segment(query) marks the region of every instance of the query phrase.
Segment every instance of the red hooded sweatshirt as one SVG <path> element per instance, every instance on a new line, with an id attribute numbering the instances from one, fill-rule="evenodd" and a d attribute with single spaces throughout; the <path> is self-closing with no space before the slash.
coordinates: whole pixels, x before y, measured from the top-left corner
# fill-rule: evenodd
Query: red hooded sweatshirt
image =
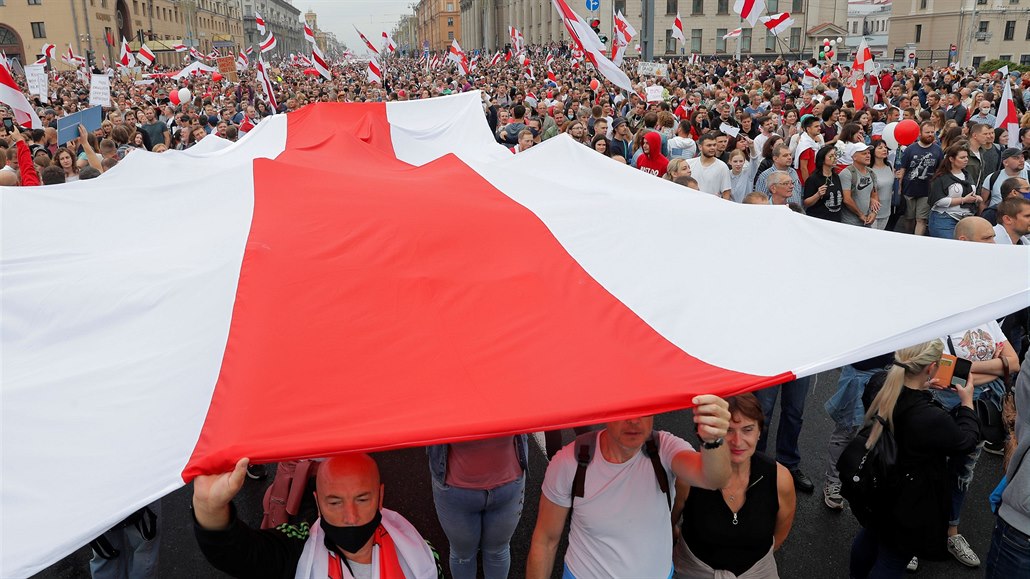
<path id="1" fill-rule="evenodd" d="M 664 176 L 667 170 L 669 160 L 661 154 L 661 135 L 652 131 L 648 131 L 644 136 L 644 140 L 648 146 L 648 153 L 639 157 L 637 163 L 638 169 L 660 177 Z"/>

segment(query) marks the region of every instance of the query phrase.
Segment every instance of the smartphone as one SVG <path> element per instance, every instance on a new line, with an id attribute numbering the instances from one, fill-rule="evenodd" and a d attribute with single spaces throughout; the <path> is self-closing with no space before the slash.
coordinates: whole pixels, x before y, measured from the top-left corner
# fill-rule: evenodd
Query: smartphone
<path id="1" fill-rule="evenodd" d="M 14 128 L 14 123 L 13 118 L 8 117 L 3 119 L 3 126 L 7 132 L 13 132 Z"/>
<path id="2" fill-rule="evenodd" d="M 956 358 L 955 362 L 954 371 L 950 383 L 950 387 L 954 388 L 959 387 L 965 387 L 969 378 L 971 371 L 971 361 L 963 358 Z"/>

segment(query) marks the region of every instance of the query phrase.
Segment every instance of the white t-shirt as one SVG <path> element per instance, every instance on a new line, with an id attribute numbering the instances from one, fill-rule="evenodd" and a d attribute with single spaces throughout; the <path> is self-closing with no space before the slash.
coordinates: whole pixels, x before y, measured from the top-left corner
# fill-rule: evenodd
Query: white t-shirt
<path id="1" fill-rule="evenodd" d="M 703 157 L 697 157 L 686 160 L 691 169 L 691 175 L 698 183 L 698 187 L 700 191 L 718 196 L 721 196 L 723 192 L 732 188 L 730 169 L 725 163 L 718 159 L 706 167 L 702 166 Z"/>
<path id="2" fill-rule="evenodd" d="M 948 344 L 948 335 L 941 338 L 945 343 L 945 353 L 951 352 L 958 357 L 973 361 L 987 361 L 993 359 L 996 355 L 996 351 L 999 345 L 1007 340 L 998 323 L 993 320 L 986 323 L 964 331 L 950 334 L 951 344 Z"/>
<path id="3" fill-rule="evenodd" d="M 575 499 L 565 563 L 571 573 L 579 579 L 608 577 L 667 579 L 672 571 L 672 542 L 670 512 L 666 496 L 659 488 L 651 461 L 642 450 L 626 463 L 616 464 L 604 460 L 598 440 L 592 460 L 586 471 L 583 497 Z M 548 466 L 541 490 L 547 499 L 563 508 L 573 506 L 571 495 L 577 464 L 575 457 L 575 443 L 570 443 L 557 453 Z M 656 431 L 661 462 L 669 475 L 670 491 L 674 498 L 675 477 L 671 470 L 672 459 L 680 452 L 693 449 L 689 443 L 667 432 Z"/>

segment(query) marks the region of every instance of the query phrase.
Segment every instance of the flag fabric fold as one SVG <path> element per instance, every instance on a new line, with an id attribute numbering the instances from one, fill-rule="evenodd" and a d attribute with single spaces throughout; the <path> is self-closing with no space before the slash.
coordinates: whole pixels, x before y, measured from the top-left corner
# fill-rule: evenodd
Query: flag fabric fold
<path id="1" fill-rule="evenodd" d="M 359 36 L 366 46 L 373 54 L 378 56 L 380 53 L 378 49 L 370 42 L 366 36 L 362 33 L 354 26 L 355 31 L 357 32 Z"/>
<path id="2" fill-rule="evenodd" d="M 686 40 L 683 31 L 683 27 L 681 18 L 678 11 L 673 22 L 673 27 L 671 33 L 673 38 L 677 39 L 682 42 Z"/>
<path id="3" fill-rule="evenodd" d="M 1019 115 L 1012 97 L 1011 82 L 1007 73 L 1007 66 L 1002 78 L 1004 85 L 1002 96 L 998 108 L 995 123 L 995 128 L 1003 128 L 1007 131 L 1008 135 L 1006 146 L 1011 147 L 1019 147 Z"/>
<path id="4" fill-rule="evenodd" d="M 619 165 L 562 135 L 515 156 L 496 142 L 482 114 L 482 94 L 474 91 L 435 99 L 382 103 L 320 103 L 264 119 L 237 142 L 207 150 L 130 155 L 105 178 L 42 188 L 3 188 L 0 324 L 4 365 L 0 422 L 18 437 L 5 442 L 0 491 L 1 576 L 30 576 L 200 473 L 223 472 L 243 456 L 262 462 L 447 443 L 596 423 L 687 408 L 696 394 L 735 395 L 837 367 L 976 325 L 1026 307 L 1030 297 L 1030 265 L 1025 248 L 906 236 L 806 218 L 783 207 L 732 204 Z M 900 295 L 934 294 L 935 300 L 893 300 L 878 308 L 839 308 L 840 279 L 858 296 L 882 293 L 885 278 Z M 938 284 L 940 262 L 962 263 L 967 277 L 991 280 L 973 292 L 960 284 Z M 753 297 L 756 278 L 786 294 L 807 296 L 772 306 Z M 933 260 L 886 260 L 883 255 L 935 255 Z M 805 335 L 805 348 L 784 336 Z"/>
<path id="5" fill-rule="evenodd" d="M 0 102 L 11 108 L 14 114 L 14 121 L 21 126 L 33 129 L 42 128 L 42 123 L 32 106 L 20 89 L 6 66 L 0 66 Z"/>
<path id="6" fill-rule="evenodd" d="M 766 7 L 766 0 L 735 0 L 733 11 L 746 21 L 753 27 L 758 23 L 759 19 L 765 11 Z"/>
<path id="7" fill-rule="evenodd" d="M 139 51 L 137 52 L 136 57 L 143 67 L 149 67 L 153 65 L 156 60 L 156 56 L 148 46 L 144 42 L 140 47 Z"/>
<path id="8" fill-rule="evenodd" d="M 795 23 L 794 19 L 786 12 L 765 16 L 761 16 L 760 20 L 771 34 L 777 36 L 784 32 L 789 30 Z"/>
<path id="9" fill-rule="evenodd" d="M 268 37 L 264 41 L 260 43 L 259 47 L 261 54 L 267 53 L 272 51 L 276 48 L 277 44 L 276 38 L 273 32 L 269 32 Z"/>
<path id="10" fill-rule="evenodd" d="M 584 58 L 590 62 L 598 72 L 610 82 L 622 89 L 630 92 L 634 92 L 632 84 L 627 74 L 604 55 L 605 48 L 597 35 L 577 13 L 569 7 L 565 0 L 552 0 L 553 5 L 562 19 L 564 26 L 578 48 L 583 51 Z"/>

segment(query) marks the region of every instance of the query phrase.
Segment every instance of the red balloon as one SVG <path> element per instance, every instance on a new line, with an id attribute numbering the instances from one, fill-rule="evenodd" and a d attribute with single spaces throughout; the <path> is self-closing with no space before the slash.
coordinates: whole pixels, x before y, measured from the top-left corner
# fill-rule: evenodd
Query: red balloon
<path id="1" fill-rule="evenodd" d="M 219 82 L 223 80 L 223 75 L 217 72 L 212 74 L 212 80 L 215 82 Z"/>
<path id="2" fill-rule="evenodd" d="M 180 102 L 177 90 L 171 90 L 168 95 L 169 99 L 172 103 L 172 104 L 176 105 L 180 104 Z"/>
<path id="3" fill-rule="evenodd" d="M 919 136 L 920 131 L 919 124 L 909 118 L 898 123 L 895 129 L 894 134 L 895 140 L 901 145 L 909 145 L 916 141 Z"/>
<path id="4" fill-rule="evenodd" d="M 591 79 L 590 83 L 589 85 L 592 90 L 596 91 L 600 85 L 600 84 L 597 79 Z"/>

